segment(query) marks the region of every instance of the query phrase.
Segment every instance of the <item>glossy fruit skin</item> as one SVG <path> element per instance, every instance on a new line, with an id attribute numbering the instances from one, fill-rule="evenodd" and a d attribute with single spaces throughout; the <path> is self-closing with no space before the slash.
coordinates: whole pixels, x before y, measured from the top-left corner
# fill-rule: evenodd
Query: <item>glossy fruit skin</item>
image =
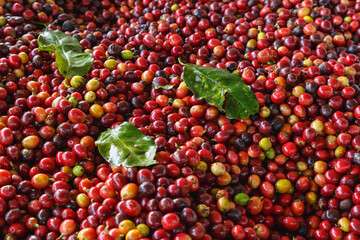
<path id="1" fill-rule="evenodd" d="M 176 215 L 178 214 L 173 213 L 169 213 L 165 215 L 164 215 L 161 220 L 162 225 L 164 229 L 169 230 L 175 229 L 175 228 L 179 226 L 180 220 L 179 216 Z"/>
<path id="2" fill-rule="evenodd" d="M 294 143 L 288 142 L 290 143 L 287 143 L 282 146 L 282 150 L 285 155 L 285 156 L 290 157 L 297 153 L 297 151 L 296 147 Z"/>
<path id="3" fill-rule="evenodd" d="M 291 217 L 285 217 L 283 220 L 283 226 L 292 231 L 296 231 L 299 227 L 299 223 L 297 222 L 295 218 Z"/>
<path id="4" fill-rule="evenodd" d="M 231 231 L 232 237 L 237 240 L 242 240 L 246 238 L 246 233 L 243 228 L 243 227 L 239 226 L 241 225 L 237 225 L 233 227 Z"/>
<path id="5" fill-rule="evenodd" d="M 358 239 L 360 211 L 359 179 L 360 169 L 360 106 L 359 17 L 360 5 L 357 1 L 336 0 L 302 1 L 298 0 L 250 1 L 166 1 L 162 0 L 122 1 L 0 1 L 0 74 L 2 78 L 0 85 L 0 225 L 5 239 L 95 239 L 99 240 L 182 239 L 206 240 L 211 239 L 278 239 L 283 240 L 322 239 Z M 259 111 L 245 119 L 230 119 L 225 110 L 202 99 L 184 83 L 184 63 L 221 69 L 239 75 L 253 93 L 259 105 Z M 96 140 L 101 133 L 125 121 L 130 122 L 155 143 L 157 163 L 149 166 L 129 167 L 109 163 L 98 153 Z M 59 30 L 78 40 L 82 51 L 92 56 L 94 61 L 88 73 L 62 75 L 58 53 L 43 51 L 37 39 L 46 26 L 48 30 Z M 224 97 L 228 100 L 231 94 L 224 91 Z"/>
<path id="6" fill-rule="evenodd" d="M 60 232 L 65 235 L 70 235 L 75 232 L 76 228 L 76 222 L 73 220 L 66 220 L 62 222 L 60 226 Z"/>
<path id="7" fill-rule="evenodd" d="M 95 229 L 93 228 L 85 228 L 81 230 L 80 230 L 78 234 L 77 233 L 77 238 L 79 238 L 81 240 L 91 240 L 96 239 L 97 235 Z"/>
<path id="8" fill-rule="evenodd" d="M 11 183 L 12 179 L 11 176 L 12 176 L 10 172 L 9 171 L 4 169 L 0 169 L 0 185 L 3 186 Z"/>
<path id="9" fill-rule="evenodd" d="M 11 130 L 11 129 L 8 128 L 4 128 L 0 130 L 0 144 L 5 145 L 3 146 L 7 146 L 9 145 L 13 142 L 14 138 L 13 134 Z"/>

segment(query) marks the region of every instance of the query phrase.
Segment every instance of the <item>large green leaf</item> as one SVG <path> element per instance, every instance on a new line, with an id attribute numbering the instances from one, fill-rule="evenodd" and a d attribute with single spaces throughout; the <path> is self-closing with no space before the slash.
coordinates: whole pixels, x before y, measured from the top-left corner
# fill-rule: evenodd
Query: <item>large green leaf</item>
<path id="1" fill-rule="evenodd" d="M 194 94 L 197 99 L 204 99 L 210 104 L 216 106 L 219 110 L 223 110 L 224 100 L 225 102 L 225 108 L 226 116 L 231 119 L 237 118 L 240 119 L 248 118 L 252 114 L 257 113 L 259 108 L 258 102 L 253 91 L 252 93 L 250 87 L 246 85 L 238 74 L 228 72 L 227 70 L 201 66 L 190 64 L 184 64 L 183 79 L 187 86 Z"/>
<path id="2" fill-rule="evenodd" d="M 56 64 L 61 74 L 67 78 L 74 76 L 82 76 L 88 73 L 92 65 L 94 60 L 92 54 L 88 53 L 83 53 L 82 48 L 78 40 L 58 30 L 52 31 L 46 30 L 40 34 L 38 38 L 39 50 L 50 52 L 55 52 L 55 58 Z"/>
<path id="3" fill-rule="evenodd" d="M 151 165 L 157 163 L 154 159 L 156 152 L 156 145 L 150 137 L 145 135 L 131 123 L 127 122 L 123 122 L 122 124 L 116 126 L 112 129 L 110 128 L 108 129 L 100 135 L 96 142 L 96 144 L 100 153 L 106 160 L 112 164 L 117 166 L 121 165 L 129 167 L 134 166 L 146 166 Z"/>

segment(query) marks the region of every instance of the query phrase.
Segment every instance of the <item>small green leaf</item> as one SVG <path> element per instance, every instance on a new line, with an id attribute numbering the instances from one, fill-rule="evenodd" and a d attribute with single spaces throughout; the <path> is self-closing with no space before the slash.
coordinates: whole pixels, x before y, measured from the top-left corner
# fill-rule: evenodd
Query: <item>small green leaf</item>
<path id="1" fill-rule="evenodd" d="M 258 102 L 253 91 L 252 93 L 250 87 L 246 85 L 238 74 L 230 73 L 226 70 L 205 66 L 207 67 L 191 64 L 184 64 L 183 79 L 187 86 L 194 94 L 197 99 L 204 99 L 210 104 L 216 106 L 219 110 L 223 110 L 224 100 L 225 102 L 225 108 L 226 116 L 231 119 L 237 118 L 242 119 L 247 118 L 252 114 L 257 113 L 259 108 Z"/>
<path id="2" fill-rule="evenodd" d="M 138 166 L 146 166 L 151 165 L 157 163 L 154 159 L 156 152 L 157 147 L 153 141 L 149 136 L 145 136 L 142 132 L 131 123 L 127 122 L 123 122 L 122 124 L 116 126 L 112 129 L 110 128 L 108 129 L 100 135 L 96 142 L 96 144 L 100 153 L 104 158 L 107 161 L 116 166 L 122 165 L 127 167 Z"/>
<path id="3" fill-rule="evenodd" d="M 44 51 L 51 52 L 55 52 L 55 58 L 56 64 L 61 74 L 66 78 L 79 75 L 79 76 L 83 76 L 88 73 L 92 65 L 94 60 L 92 54 L 82 52 L 82 46 L 80 45 L 78 40 L 58 30 L 52 31 L 46 30 L 40 34 L 38 38 L 39 50 Z"/>
<path id="4" fill-rule="evenodd" d="M 159 85 L 153 85 L 153 88 L 156 89 L 162 89 L 169 90 L 173 88 L 175 86 L 173 85 L 163 85 L 165 86 Z"/>

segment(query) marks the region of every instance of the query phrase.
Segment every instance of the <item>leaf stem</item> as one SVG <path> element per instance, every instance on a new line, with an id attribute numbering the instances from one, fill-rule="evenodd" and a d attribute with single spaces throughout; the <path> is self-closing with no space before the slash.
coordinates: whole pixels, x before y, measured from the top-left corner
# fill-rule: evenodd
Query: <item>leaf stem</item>
<path id="1" fill-rule="evenodd" d="M 182 62 L 180 57 L 179 56 L 178 61 L 180 64 L 180 65 L 184 66 L 185 64 Z"/>

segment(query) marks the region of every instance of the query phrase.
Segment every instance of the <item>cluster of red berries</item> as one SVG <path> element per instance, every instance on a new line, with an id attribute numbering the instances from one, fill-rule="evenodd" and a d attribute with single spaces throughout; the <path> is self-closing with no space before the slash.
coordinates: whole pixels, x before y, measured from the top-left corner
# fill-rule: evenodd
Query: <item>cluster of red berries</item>
<path id="1" fill-rule="evenodd" d="M 0 237 L 5 240 L 97 240 L 214 240 L 218 239 L 279 240 L 353 240 L 360 239 L 360 60 L 360 2 L 352 0 L 236 0 L 232 1 L 152 0 L 55 0 L 0 0 L 0 157 Z M 195 98 L 182 79 L 183 68 L 178 61 L 179 57 L 182 62 L 225 69 L 240 76 L 254 92 L 260 107 L 259 112 L 247 119 L 228 120 L 225 113 L 201 100 Z M 95 141 L 101 132 L 128 120 L 157 144 L 156 165 L 140 168 L 117 167 L 105 162 L 96 149 Z M 38 36 L 46 27 L 52 30 L 59 29 L 78 40 L 84 51 L 93 54 L 94 62 L 87 76 L 64 79 L 55 62 L 55 55 L 38 50 Z"/>

